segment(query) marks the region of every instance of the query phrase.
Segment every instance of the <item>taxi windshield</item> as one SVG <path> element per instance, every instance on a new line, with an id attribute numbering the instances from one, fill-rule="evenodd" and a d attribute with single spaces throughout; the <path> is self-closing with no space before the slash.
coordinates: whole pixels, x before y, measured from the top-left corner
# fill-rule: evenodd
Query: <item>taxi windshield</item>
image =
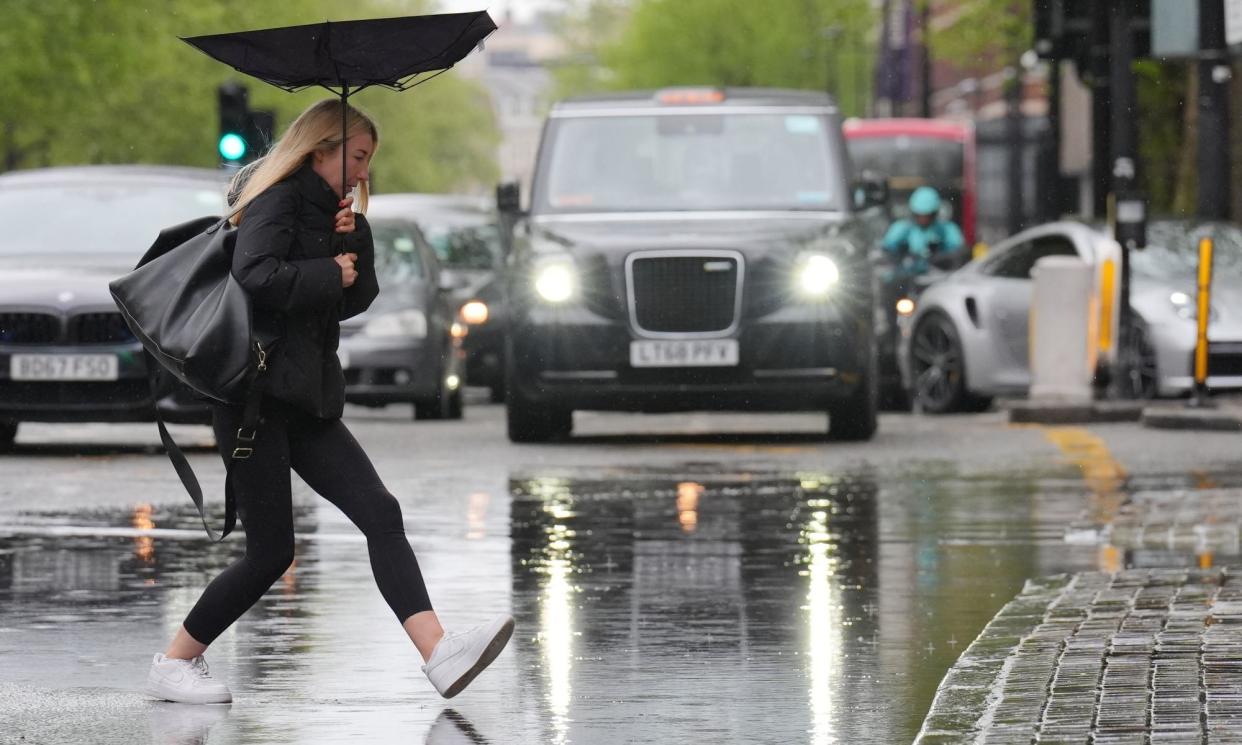
<path id="1" fill-rule="evenodd" d="M 542 211 L 561 212 L 712 210 L 841 210 L 840 165 L 832 148 L 826 117 L 797 113 L 701 113 L 566 117 L 552 120 L 545 164 L 534 198 Z"/>

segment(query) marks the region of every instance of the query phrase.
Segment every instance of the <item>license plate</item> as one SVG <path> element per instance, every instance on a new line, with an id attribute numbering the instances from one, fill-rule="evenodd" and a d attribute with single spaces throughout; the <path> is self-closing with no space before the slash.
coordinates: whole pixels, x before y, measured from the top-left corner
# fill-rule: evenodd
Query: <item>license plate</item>
<path id="1" fill-rule="evenodd" d="M 118 358 L 114 355 L 28 355 L 21 354 L 10 357 L 10 378 L 17 381 L 114 381 L 118 379 Z"/>
<path id="2" fill-rule="evenodd" d="M 720 367 L 735 366 L 739 364 L 739 348 L 738 341 L 734 339 L 720 339 L 716 340 L 654 340 L 632 341 L 630 347 L 630 359 L 632 367 Z"/>

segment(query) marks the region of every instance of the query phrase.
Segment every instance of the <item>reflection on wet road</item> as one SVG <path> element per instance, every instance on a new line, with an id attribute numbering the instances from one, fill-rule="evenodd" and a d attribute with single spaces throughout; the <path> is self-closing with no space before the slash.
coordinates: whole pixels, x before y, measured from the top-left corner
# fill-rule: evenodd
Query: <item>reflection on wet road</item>
<path id="1" fill-rule="evenodd" d="M 908 742 L 917 731 L 942 675 L 996 611 L 1017 593 L 1029 576 L 1096 568 L 1095 548 L 1066 546 L 1062 531 L 1085 507 L 1082 480 L 1041 473 L 963 478 L 944 465 L 915 464 L 907 471 L 733 471 L 723 463 L 692 463 L 660 469 L 527 469 L 510 473 L 507 495 L 472 491 L 408 525 L 436 601 L 449 621 L 461 625 L 510 606 L 519 626 L 509 650 L 448 712 L 418 671 L 418 660 L 377 594 L 362 540 L 333 508 L 317 500 L 298 501 L 298 561 L 266 597 L 212 648 L 208 658 L 233 686 L 236 702 L 206 726 L 202 714 L 173 714 L 136 694 L 147 660 L 193 603 L 201 586 L 240 550 L 240 542 L 208 546 L 191 510 L 137 505 L 128 512 L 27 512 L 0 533 L 0 711 L 14 715 L 17 731 L 47 735 L 35 714 L 51 700 L 90 714 L 94 742 L 121 742 L 150 721 L 195 732 L 209 725 L 212 742 L 332 742 L 352 737 L 453 742 Z M 23 696 L 30 689 L 61 689 L 45 698 Z"/>

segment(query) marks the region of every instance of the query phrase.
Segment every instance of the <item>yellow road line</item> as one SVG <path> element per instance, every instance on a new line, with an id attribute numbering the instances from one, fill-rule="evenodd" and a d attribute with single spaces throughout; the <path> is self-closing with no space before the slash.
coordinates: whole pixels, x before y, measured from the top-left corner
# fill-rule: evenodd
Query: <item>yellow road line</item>
<path id="1" fill-rule="evenodd" d="M 1123 488 L 1128 474 L 1114 457 L 1104 441 L 1085 428 L 1077 427 L 1039 427 L 1045 436 L 1060 449 L 1064 456 L 1079 468 L 1091 494 L 1088 510 L 1091 521 L 1098 525 L 1105 525 L 1112 522 L 1126 498 Z M 1106 545 L 1101 548 L 1099 562 L 1101 570 L 1113 572 L 1122 570 L 1123 557 L 1116 547 Z"/>
<path id="2" fill-rule="evenodd" d="M 1079 427 L 1040 427 L 1045 436 L 1061 449 L 1062 453 L 1075 465 L 1079 467 L 1092 497 L 1090 517 L 1095 521 L 1102 524 L 1113 520 L 1125 497 L 1122 487 L 1127 477 L 1126 471 L 1114 457 L 1103 440 L 1086 429 Z"/>

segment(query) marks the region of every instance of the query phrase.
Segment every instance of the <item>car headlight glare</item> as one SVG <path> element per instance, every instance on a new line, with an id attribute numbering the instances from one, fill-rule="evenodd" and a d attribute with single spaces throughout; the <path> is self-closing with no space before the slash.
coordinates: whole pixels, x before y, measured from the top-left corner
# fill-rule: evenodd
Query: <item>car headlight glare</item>
<path id="1" fill-rule="evenodd" d="M 902 316 L 909 316 L 913 314 L 916 306 L 913 299 L 906 297 L 902 297 L 896 303 L 896 312 Z"/>
<path id="2" fill-rule="evenodd" d="M 413 309 L 380 315 L 368 321 L 363 328 L 363 335 L 370 337 L 390 338 L 395 337 L 426 338 L 428 329 L 426 317 L 423 312 Z"/>
<path id="3" fill-rule="evenodd" d="M 1189 320 L 1197 320 L 1198 316 L 1198 309 L 1196 299 L 1185 292 L 1175 291 L 1170 294 L 1169 299 L 1173 307 L 1176 314 L 1181 318 Z M 1215 305 L 1209 307 L 1209 320 L 1217 320 L 1218 314 Z"/>
<path id="4" fill-rule="evenodd" d="M 471 325 L 480 325 L 486 323 L 490 315 L 488 306 L 482 301 L 475 300 L 466 303 L 461 307 L 460 312 L 462 320 Z"/>
<path id="5" fill-rule="evenodd" d="M 840 273 L 836 263 L 830 257 L 820 254 L 814 254 L 805 258 L 799 269 L 797 277 L 797 285 L 802 294 L 812 297 L 821 297 L 825 295 L 839 282 Z"/>
<path id="6" fill-rule="evenodd" d="M 575 277 L 572 267 L 565 263 L 552 263 L 544 266 L 537 271 L 535 278 L 535 290 L 542 299 L 551 303 L 561 303 L 571 299 L 575 289 Z"/>

